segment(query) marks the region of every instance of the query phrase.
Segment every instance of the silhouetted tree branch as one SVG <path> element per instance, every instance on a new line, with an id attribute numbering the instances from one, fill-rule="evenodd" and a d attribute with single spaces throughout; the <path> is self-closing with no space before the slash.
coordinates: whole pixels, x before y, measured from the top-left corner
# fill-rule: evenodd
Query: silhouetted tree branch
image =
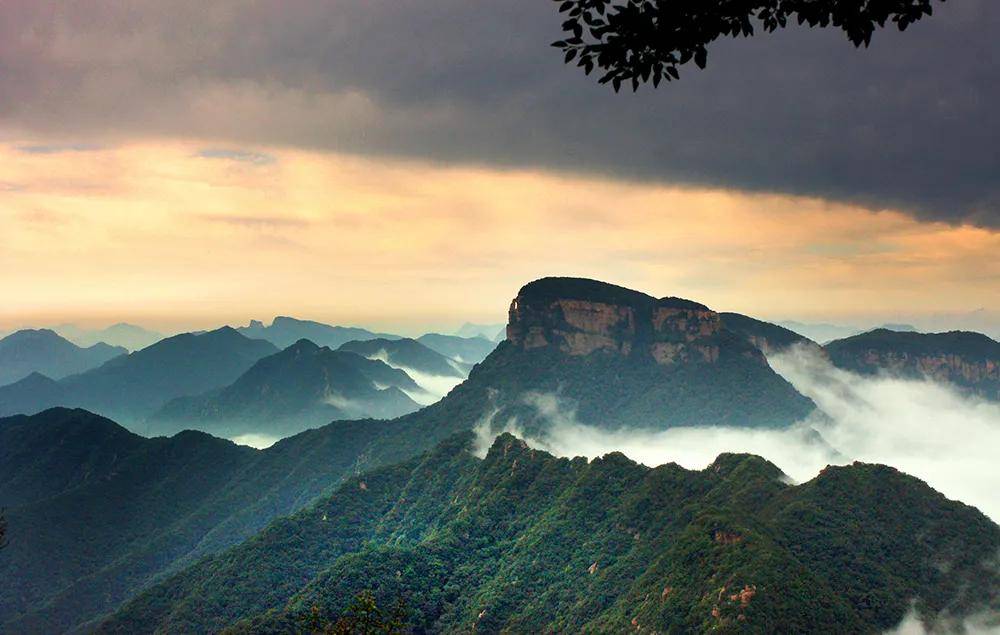
<path id="1" fill-rule="evenodd" d="M 596 67 L 604 72 L 598 82 L 611 83 L 617 93 L 623 83 L 630 83 L 634 91 L 642 83 L 651 82 L 655 88 L 660 82 L 680 79 L 679 67 L 693 60 L 700 69 L 707 65 L 707 46 L 721 36 L 748 37 L 755 33 L 755 24 L 769 32 L 785 27 L 790 20 L 813 27 L 838 27 L 856 47 L 868 46 L 875 28 L 894 23 L 901 32 L 924 16 L 932 14 L 932 0 L 557 0 L 560 12 L 568 15 L 561 27 L 570 37 L 552 44 L 564 52 L 566 64 L 573 61 L 589 75 Z"/>

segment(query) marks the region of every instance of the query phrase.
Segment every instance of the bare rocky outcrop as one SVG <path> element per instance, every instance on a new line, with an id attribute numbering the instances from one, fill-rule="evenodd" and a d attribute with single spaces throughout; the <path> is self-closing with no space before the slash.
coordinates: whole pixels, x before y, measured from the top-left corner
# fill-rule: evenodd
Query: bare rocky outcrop
<path id="1" fill-rule="evenodd" d="M 574 356 L 583 356 L 599 351 L 626 356 L 646 354 L 662 365 L 693 362 L 716 363 L 720 356 L 719 338 L 724 329 L 720 315 L 705 306 L 693 301 L 672 297 L 657 299 L 645 294 L 603 283 L 577 279 L 544 279 L 523 287 L 510 304 L 507 340 L 525 350 L 554 346 L 562 352 Z M 763 360 L 756 349 L 748 348 L 743 354 Z"/>

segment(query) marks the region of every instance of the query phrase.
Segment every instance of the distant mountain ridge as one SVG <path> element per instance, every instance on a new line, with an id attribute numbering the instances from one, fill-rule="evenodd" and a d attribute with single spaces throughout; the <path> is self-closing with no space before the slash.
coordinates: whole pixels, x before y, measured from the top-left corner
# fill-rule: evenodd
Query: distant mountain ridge
<path id="1" fill-rule="evenodd" d="M 335 326 L 313 321 L 303 320 L 285 316 L 276 316 L 268 327 L 258 320 L 252 320 L 247 327 L 238 327 L 237 331 L 247 337 L 254 339 L 262 339 L 270 342 L 280 349 L 284 349 L 302 339 L 306 339 L 318 345 L 336 349 L 348 341 L 380 338 L 391 339 L 400 339 L 396 335 L 372 332 L 364 328 L 354 327 Z"/>
<path id="2" fill-rule="evenodd" d="M 126 349 L 109 345 L 101 341 L 83 349 L 49 329 L 23 329 L 0 339 L 0 386 L 21 380 L 33 373 L 39 373 L 53 379 L 58 379 L 96 367 L 113 358 L 128 353 Z"/>
<path id="3" fill-rule="evenodd" d="M 139 350 L 155 343 L 164 338 L 163 334 L 132 324 L 121 322 L 102 329 L 88 329 L 69 324 L 64 324 L 53 327 L 56 332 L 81 346 L 87 346 L 99 342 L 105 342 L 112 345 L 124 347 L 130 351 Z"/>
<path id="4" fill-rule="evenodd" d="M 829 343 L 823 347 L 832 363 L 840 368 L 865 375 L 871 375 L 881 372 L 908 378 L 929 378 L 951 384 L 966 392 L 995 401 L 1000 401 L 1000 343 L 980 333 L 957 331 L 942 333 L 922 333 L 906 331 L 896 331 L 880 328 Z"/>
<path id="5" fill-rule="evenodd" d="M 447 335 L 436 333 L 428 333 L 418 337 L 417 341 L 431 349 L 445 356 L 463 363 L 474 364 L 481 361 L 494 350 L 497 344 L 495 341 L 480 336 L 466 337 Z"/>
<path id="6" fill-rule="evenodd" d="M 505 335 L 505 324 L 487 324 L 465 323 L 456 331 L 455 335 L 466 338 L 482 337 L 491 341 L 497 342 L 501 341 Z"/>
<path id="7" fill-rule="evenodd" d="M 776 323 L 777 325 L 790 330 L 821 344 L 837 339 L 852 336 L 864 330 L 855 326 L 820 323 L 807 323 L 791 320 L 786 320 Z"/>
<path id="8" fill-rule="evenodd" d="M 377 360 L 371 360 L 349 351 L 332 351 L 306 340 L 300 340 L 288 348 L 259 360 L 229 386 L 201 395 L 181 397 L 171 400 L 150 418 L 147 430 L 152 434 L 173 434 L 185 428 L 196 429 L 227 437 L 244 434 L 264 434 L 279 438 L 338 419 L 380 418 L 388 420 L 421 408 L 404 391 L 414 393 L 422 390 L 408 375 Z"/>
<path id="9" fill-rule="evenodd" d="M 471 365 L 453 360 L 411 338 L 401 338 L 394 340 L 376 338 L 374 339 L 348 342 L 340 346 L 337 350 L 352 352 L 369 358 L 380 359 L 384 356 L 390 365 L 413 369 L 425 373 L 438 376 L 463 378 L 467 376 Z"/>
<path id="10" fill-rule="evenodd" d="M 55 406 L 82 407 L 134 426 L 175 397 L 200 393 L 229 384 L 262 357 L 274 353 L 277 349 L 267 341 L 247 339 L 228 326 L 200 334 L 183 334 L 164 339 L 144 349 L 117 357 L 93 369 L 50 383 L 38 378 L 0 388 L 0 416 L 16 414 L 30 414 Z"/>

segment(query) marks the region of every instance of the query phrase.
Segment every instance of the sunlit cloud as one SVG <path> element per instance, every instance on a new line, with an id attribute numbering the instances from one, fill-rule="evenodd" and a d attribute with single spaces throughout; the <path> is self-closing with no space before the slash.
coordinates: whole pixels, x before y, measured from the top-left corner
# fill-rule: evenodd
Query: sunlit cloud
<path id="1" fill-rule="evenodd" d="M 0 172 L 13 187 L 0 189 L 0 283 L 5 300 L 0 310 L 0 327 L 45 319 L 130 319 L 206 326 L 283 313 L 333 321 L 417 327 L 463 320 L 503 322 L 507 303 L 522 283 L 544 275 L 582 275 L 657 293 L 691 297 L 717 308 L 767 316 L 849 315 L 861 312 L 998 310 L 1000 233 L 984 228 L 919 221 L 895 210 L 874 210 L 811 198 L 649 184 L 530 169 L 510 170 L 359 157 L 275 147 L 253 149 L 253 155 L 274 159 L 203 158 L 207 144 L 198 142 L 133 143 L 76 153 L 23 153 L 30 140 L 0 146 Z"/>

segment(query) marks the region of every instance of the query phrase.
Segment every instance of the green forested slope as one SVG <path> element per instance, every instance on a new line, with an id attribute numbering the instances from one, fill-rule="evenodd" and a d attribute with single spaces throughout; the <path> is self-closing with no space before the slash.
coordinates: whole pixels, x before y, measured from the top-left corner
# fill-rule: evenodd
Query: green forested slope
<path id="1" fill-rule="evenodd" d="M 664 632 L 879 632 L 899 622 L 913 601 L 926 616 L 946 610 L 953 615 L 999 605 L 1000 582 L 993 558 L 1000 547 L 1000 529 L 975 509 L 944 498 L 922 482 L 883 466 L 859 464 L 828 469 L 807 484 L 788 486 L 775 466 L 751 455 L 723 455 L 703 471 L 689 471 L 672 464 L 650 470 L 616 453 L 594 461 L 556 459 L 506 434 L 498 438 L 484 461 L 466 452 L 472 435 L 459 435 L 419 459 L 348 480 L 335 494 L 287 519 L 281 519 L 244 544 L 200 562 L 137 597 L 101 626 L 101 632 L 203 632 L 228 627 L 237 632 L 299 632 L 309 619 L 335 620 L 359 591 L 371 589 L 381 606 L 404 602 L 408 626 L 416 631 L 546 632 L 638 630 Z"/>

